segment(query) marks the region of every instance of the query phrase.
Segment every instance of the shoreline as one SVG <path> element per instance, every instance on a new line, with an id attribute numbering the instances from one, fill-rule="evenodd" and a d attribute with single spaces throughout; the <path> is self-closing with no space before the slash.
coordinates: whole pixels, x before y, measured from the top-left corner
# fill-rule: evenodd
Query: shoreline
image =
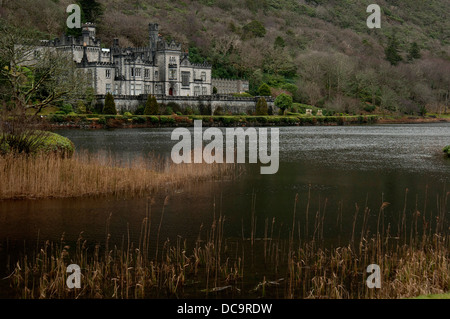
<path id="1" fill-rule="evenodd" d="M 50 115 L 45 118 L 52 129 L 109 129 L 122 128 L 126 129 L 135 128 L 158 128 L 181 127 L 194 127 L 194 120 L 202 120 L 203 127 L 262 127 L 285 126 L 331 126 L 389 124 L 413 124 L 436 123 L 450 123 L 450 116 L 434 116 L 434 115 L 423 117 L 406 116 L 398 117 L 393 116 L 373 115 L 335 116 L 248 116 L 241 115 L 231 116 L 188 116 L 170 115 L 148 116 L 143 115 L 128 117 L 120 115 L 115 116 L 111 115 Z"/>

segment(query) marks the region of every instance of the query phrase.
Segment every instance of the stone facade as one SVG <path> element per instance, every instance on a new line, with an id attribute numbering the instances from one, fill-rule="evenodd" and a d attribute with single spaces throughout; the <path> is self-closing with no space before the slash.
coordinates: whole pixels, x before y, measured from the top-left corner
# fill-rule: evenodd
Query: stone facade
<path id="1" fill-rule="evenodd" d="M 78 66 L 86 70 L 92 78 L 92 85 L 97 95 L 104 95 L 108 92 L 117 95 L 138 96 L 142 94 L 177 96 L 204 96 L 212 94 L 211 77 L 211 66 L 207 64 L 194 64 L 190 62 L 187 53 L 182 52 L 181 45 L 173 41 L 168 42 L 158 34 L 159 28 L 158 24 L 149 24 L 149 46 L 140 48 L 123 48 L 119 46 L 119 40 L 115 39 L 112 48 L 102 48 L 100 39 L 96 39 L 96 28 L 94 24 L 83 24 L 82 29 L 82 36 L 78 38 L 67 36 L 51 41 L 43 41 L 43 44 L 71 53 Z"/>
<path id="2" fill-rule="evenodd" d="M 217 89 L 217 94 L 241 94 L 247 92 L 249 89 L 249 82 L 245 80 L 235 80 L 227 79 L 213 78 L 212 81 L 212 87 Z"/>
<path id="3" fill-rule="evenodd" d="M 207 109 L 211 116 L 220 107 L 224 113 L 240 114 L 243 113 L 253 113 L 256 109 L 256 104 L 259 98 L 260 97 L 233 97 L 225 95 L 193 96 L 186 97 L 178 96 L 172 96 L 156 95 L 157 102 L 162 104 L 177 103 L 182 109 L 189 107 L 194 110 L 203 111 Z M 147 98 L 146 94 L 138 97 L 122 95 L 114 97 L 117 111 L 129 111 L 133 112 L 140 106 L 145 105 Z M 279 109 L 274 105 L 274 99 L 269 97 L 263 97 L 267 100 L 268 107 L 273 109 L 274 115 Z M 98 96 L 98 101 L 99 105 L 104 105 L 105 96 Z"/>
<path id="4" fill-rule="evenodd" d="M 158 24 L 149 23 L 149 46 L 139 48 L 120 48 L 119 39 L 114 39 L 112 47 L 104 49 L 101 44 L 101 40 L 96 37 L 96 28 L 94 24 L 87 23 L 82 26 L 82 36 L 77 38 L 70 36 L 64 36 L 51 41 L 42 41 L 42 47 L 49 47 L 71 53 L 78 67 L 84 69 L 92 79 L 92 85 L 97 96 L 97 105 L 104 105 L 105 96 L 108 92 L 114 95 L 117 110 L 133 111 L 146 102 L 148 95 L 155 95 L 159 103 L 166 104 L 173 102 L 178 104 L 182 108 L 188 107 L 204 112 L 206 108 L 212 113 L 219 108 L 226 113 L 240 114 L 254 112 L 258 97 L 234 97 L 230 94 L 247 92 L 249 88 L 249 82 L 242 80 L 212 79 L 211 64 L 194 64 L 189 61 L 188 53 L 182 52 L 181 45 L 173 41 L 169 42 L 160 36 Z M 266 97 L 268 106 L 275 110 L 273 99 Z M 214 85 L 218 90 L 217 95 L 212 93 Z"/>

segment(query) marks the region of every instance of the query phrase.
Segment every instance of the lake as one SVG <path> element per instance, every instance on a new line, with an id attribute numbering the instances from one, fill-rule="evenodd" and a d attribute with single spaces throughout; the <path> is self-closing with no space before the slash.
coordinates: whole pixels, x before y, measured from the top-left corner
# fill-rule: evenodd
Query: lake
<path id="1" fill-rule="evenodd" d="M 280 127 L 280 168 L 276 175 L 259 175 L 260 164 L 246 164 L 246 173 L 236 178 L 223 181 L 212 181 L 190 186 L 185 189 L 169 189 L 164 193 L 152 196 L 154 203 L 151 207 L 152 232 L 156 233 L 165 196 L 170 195 L 161 226 L 161 239 L 170 238 L 173 243 L 180 237 L 191 243 L 205 234 L 205 229 L 218 214 L 226 216 L 225 237 L 249 237 L 252 214 L 252 198 L 255 197 L 256 236 L 263 236 L 266 220 L 271 223 L 273 218 L 280 224 L 281 236 L 287 236 L 293 218 L 295 197 L 297 193 L 296 218 L 301 233 L 305 231 L 307 205 L 310 223 L 307 230 L 312 234 L 315 215 L 324 216 L 324 238 L 332 247 L 348 243 L 356 205 L 363 209 L 366 205 L 376 213 L 384 201 L 390 203 L 385 211 L 386 221 L 394 226 L 405 206 L 407 216 L 411 216 L 416 209 L 425 213 L 431 219 L 436 215 L 440 200 L 447 191 L 450 177 L 450 160 L 443 157 L 442 148 L 450 143 L 450 123 L 436 124 L 351 126 Z M 37 240 L 59 241 L 64 233 L 65 241 L 74 242 L 83 231 L 83 237 L 93 243 L 105 241 L 107 220 L 110 216 L 111 241 L 119 243 L 129 235 L 132 241 L 138 241 L 148 202 L 148 198 L 107 198 L 92 198 L 0 201 L 0 270 L 8 261 L 7 256 L 25 248 L 35 248 Z M 156 129 L 76 130 L 60 130 L 56 132 L 73 140 L 78 151 L 100 152 L 125 161 L 150 154 L 169 157 L 172 146 L 177 142 L 170 139 L 172 128 Z M 368 221 L 374 226 L 376 217 Z"/>

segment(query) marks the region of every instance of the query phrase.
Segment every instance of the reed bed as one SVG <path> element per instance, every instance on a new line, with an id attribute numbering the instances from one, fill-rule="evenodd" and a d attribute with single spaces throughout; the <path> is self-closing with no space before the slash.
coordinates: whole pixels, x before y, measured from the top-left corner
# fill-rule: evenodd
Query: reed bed
<path id="1" fill-rule="evenodd" d="M 420 224 L 417 211 L 413 208 L 414 218 L 408 219 L 401 215 L 411 212 L 406 208 L 400 213 L 399 225 L 384 224 L 385 202 L 373 214 L 367 206 L 361 213 L 359 207 L 355 207 L 353 227 L 347 244 L 339 247 L 328 245 L 324 241 L 325 202 L 321 210 L 316 212 L 315 218 L 306 218 L 310 212 L 296 213 L 298 196 L 295 197 L 292 223 L 280 223 L 274 219 L 265 219 L 263 230 L 258 230 L 257 211 L 252 209 L 250 226 L 242 230 L 242 238 L 226 238 L 224 228 L 227 218 L 220 212 L 217 216 L 214 208 L 214 219 L 209 227 L 200 229 L 198 238 L 192 248 L 179 236 L 174 243 L 169 240 L 159 243 L 161 225 L 164 218 L 159 218 L 156 239 L 150 233 L 152 218 L 151 205 L 148 204 L 146 215 L 142 223 L 140 239 L 137 244 L 131 243 L 128 234 L 119 246 L 115 245 L 111 247 L 109 227 L 107 222 L 105 243 L 92 248 L 81 236 L 73 248 L 62 239 L 59 243 L 47 242 L 32 254 L 25 254 L 12 264 L 11 274 L 6 278 L 19 298 L 170 298 L 174 297 L 267 298 L 407 298 L 427 294 L 441 294 L 450 292 L 450 254 L 449 225 L 447 219 L 447 194 L 437 199 L 437 208 L 433 210 L 429 208 L 422 212 Z M 66 286 L 66 266 L 76 262 L 82 269 L 82 288 L 69 290 Z M 382 289 L 369 289 L 366 284 L 367 276 L 366 269 L 369 264 L 378 264 L 381 269 Z M 342 229 L 342 217 L 338 217 L 337 227 Z"/>
<path id="2" fill-rule="evenodd" d="M 163 189 L 180 187 L 198 181 L 209 179 L 221 178 L 232 175 L 236 172 L 237 167 L 231 164 L 182 164 L 176 165 L 165 159 L 156 157 L 138 158 L 129 163 L 120 163 L 111 157 L 98 154 L 80 153 L 71 158 L 64 158 L 56 154 L 40 154 L 32 156 L 12 154 L 0 156 L 0 199 L 55 198 L 106 195 L 142 196 Z"/>

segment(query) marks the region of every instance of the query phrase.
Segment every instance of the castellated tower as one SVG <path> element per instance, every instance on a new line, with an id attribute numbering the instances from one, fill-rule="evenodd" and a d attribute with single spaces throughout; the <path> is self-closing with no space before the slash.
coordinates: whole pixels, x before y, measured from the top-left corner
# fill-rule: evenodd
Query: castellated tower
<path id="1" fill-rule="evenodd" d="M 156 52 L 157 46 L 159 29 L 159 25 L 156 23 L 150 23 L 149 26 L 149 40 L 150 50 L 154 52 L 155 50 Z"/>

